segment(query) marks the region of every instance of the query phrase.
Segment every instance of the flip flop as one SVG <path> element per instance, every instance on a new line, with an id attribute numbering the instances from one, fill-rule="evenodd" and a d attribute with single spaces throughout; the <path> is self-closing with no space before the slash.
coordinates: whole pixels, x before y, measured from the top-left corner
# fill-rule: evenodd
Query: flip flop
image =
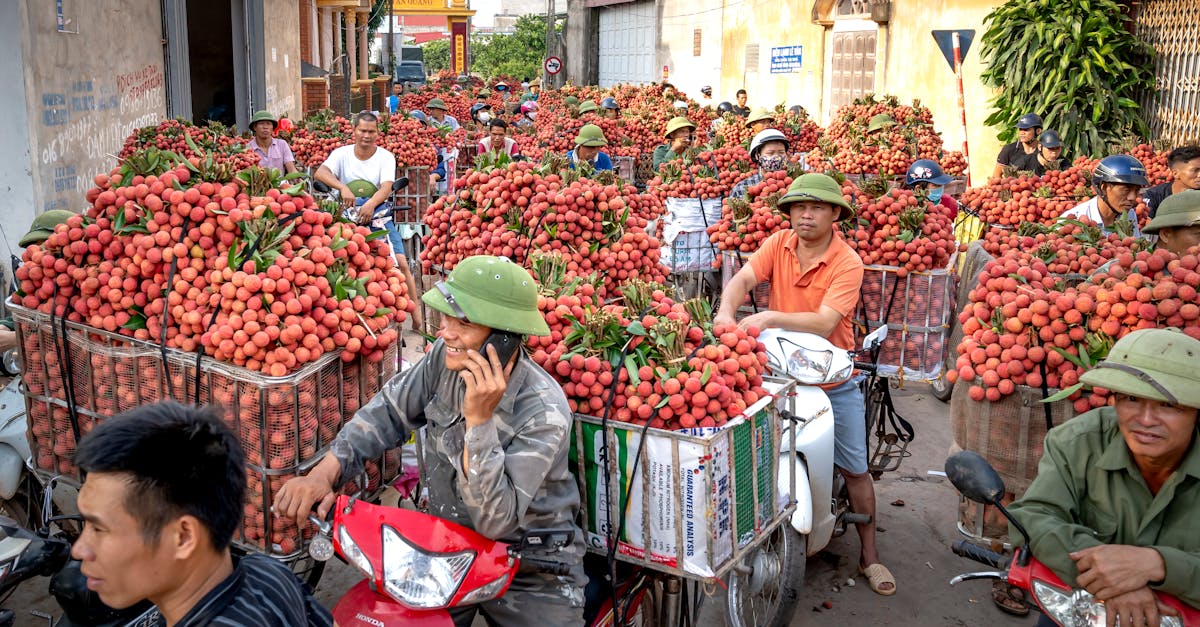
<path id="1" fill-rule="evenodd" d="M 1006 613 L 1020 617 L 1028 616 L 1030 610 L 1025 598 L 1024 591 L 1018 587 L 1012 586 L 1006 582 L 997 580 L 993 582 L 992 593 L 992 599 L 997 608 Z"/>
<path id="2" fill-rule="evenodd" d="M 859 567 L 859 572 L 866 577 L 870 588 L 876 593 L 885 596 L 889 596 L 895 594 L 896 590 L 896 582 L 891 572 L 882 563 L 875 563 L 864 567 Z M 892 584 L 891 589 L 881 589 L 880 586 L 886 583 Z"/>

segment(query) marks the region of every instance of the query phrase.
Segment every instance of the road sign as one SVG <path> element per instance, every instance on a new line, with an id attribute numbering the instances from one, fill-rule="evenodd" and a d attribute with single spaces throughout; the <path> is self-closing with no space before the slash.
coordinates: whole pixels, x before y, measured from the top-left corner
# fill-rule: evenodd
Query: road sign
<path id="1" fill-rule="evenodd" d="M 968 52 L 976 30 L 970 29 L 965 29 L 961 30 L 933 30 L 932 35 L 948 64 L 954 70 L 955 64 L 953 53 L 953 37 L 954 33 L 958 33 L 960 41 L 960 60 L 965 59 Z"/>
<path id="2" fill-rule="evenodd" d="M 547 73 L 553 75 L 558 74 L 562 68 L 562 63 L 561 59 L 555 56 L 549 56 L 544 63 L 544 68 Z"/>
<path id="3" fill-rule="evenodd" d="M 791 73 L 800 71 L 802 64 L 802 58 L 803 46 L 799 45 L 793 46 L 771 47 L 770 69 L 770 73 Z"/>

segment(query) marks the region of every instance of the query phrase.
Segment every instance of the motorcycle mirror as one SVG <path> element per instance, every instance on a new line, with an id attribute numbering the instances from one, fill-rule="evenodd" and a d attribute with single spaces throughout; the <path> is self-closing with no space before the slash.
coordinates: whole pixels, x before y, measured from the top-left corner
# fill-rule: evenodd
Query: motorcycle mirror
<path id="1" fill-rule="evenodd" d="M 402 190 L 408 186 L 410 181 L 408 177 L 404 177 L 402 176 L 395 181 L 393 186 L 393 190 Z"/>
<path id="2" fill-rule="evenodd" d="M 318 180 L 313 179 L 312 186 L 314 191 L 322 193 L 330 193 L 331 189 L 328 185 Z"/>
<path id="3" fill-rule="evenodd" d="M 882 345 L 883 341 L 886 340 L 888 333 L 888 325 L 882 324 L 868 335 L 864 337 L 862 344 L 864 351 L 870 351 Z"/>
<path id="4" fill-rule="evenodd" d="M 520 545 L 521 551 L 533 549 L 542 552 L 555 552 L 573 543 L 575 534 L 574 528 L 561 528 L 534 530 L 528 531 L 522 538 Z"/>
<path id="5" fill-rule="evenodd" d="M 999 504 L 1005 493 L 1005 487 L 1002 479 L 984 458 L 974 451 L 961 451 L 947 458 L 945 465 L 946 475 L 957 490 L 970 500 L 984 504 Z"/>

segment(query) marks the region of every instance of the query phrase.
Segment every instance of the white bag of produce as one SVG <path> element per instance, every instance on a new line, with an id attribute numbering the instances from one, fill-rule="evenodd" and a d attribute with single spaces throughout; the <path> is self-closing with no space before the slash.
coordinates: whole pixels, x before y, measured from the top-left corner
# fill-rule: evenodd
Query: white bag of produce
<path id="1" fill-rule="evenodd" d="M 707 227 L 718 223 L 721 218 L 722 199 L 670 198 L 665 200 L 667 210 L 663 218 L 663 240 L 662 262 L 673 272 L 702 271 L 712 270 L 715 259 L 715 247 L 711 244 L 707 231 Z"/>

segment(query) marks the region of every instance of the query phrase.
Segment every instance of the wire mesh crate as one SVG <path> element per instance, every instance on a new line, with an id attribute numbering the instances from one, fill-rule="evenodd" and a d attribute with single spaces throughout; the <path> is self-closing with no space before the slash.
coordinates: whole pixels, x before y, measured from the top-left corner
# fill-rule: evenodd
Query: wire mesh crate
<path id="1" fill-rule="evenodd" d="M 737 251 L 721 251 L 721 284 L 724 289 L 738 272 L 748 264 L 753 254 Z M 745 302 L 738 309 L 738 314 L 750 314 L 768 310 L 769 306 L 770 283 L 764 280 L 752 289 Z"/>
<path id="2" fill-rule="evenodd" d="M 952 257 L 946 269 L 923 272 L 908 271 L 902 278 L 898 267 L 871 265 L 865 267 L 861 298 L 854 317 L 857 329 L 856 346 L 860 348 L 863 337 L 882 325 L 887 323 L 889 332 L 880 349 L 878 364 L 880 373 L 886 376 L 902 375 L 906 379 L 931 381 L 940 378 L 947 352 L 947 338 L 952 317 L 955 313 L 955 289 L 956 277 L 952 270 L 957 261 Z"/>
<path id="3" fill-rule="evenodd" d="M 430 203 L 431 193 L 429 178 L 431 169 L 427 167 L 409 167 L 397 170 L 397 180 L 403 177 L 408 178 L 408 183 L 403 189 L 394 189 L 390 198 L 395 213 L 393 218 L 396 223 L 422 223 L 424 212 Z"/>

